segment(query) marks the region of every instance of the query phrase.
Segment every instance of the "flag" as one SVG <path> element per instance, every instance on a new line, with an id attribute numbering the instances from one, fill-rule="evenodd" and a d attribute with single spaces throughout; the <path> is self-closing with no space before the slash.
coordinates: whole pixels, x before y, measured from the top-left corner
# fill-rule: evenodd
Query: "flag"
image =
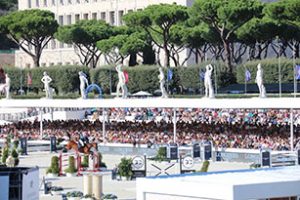
<path id="1" fill-rule="evenodd" d="M 129 80 L 129 76 L 127 71 L 125 70 L 123 71 L 125 78 L 125 83 L 127 84 Z"/>
<path id="2" fill-rule="evenodd" d="M 245 81 L 248 82 L 251 80 L 251 74 L 249 70 L 247 69 L 246 68 L 245 75 Z"/>
<path id="3" fill-rule="evenodd" d="M 168 69 L 167 76 L 168 81 L 172 80 L 173 74 L 172 70 L 170 69 Z"/>
<path id="4" fill-rule="evenodd" d="M 296 73 L 295 74 L 296 80 L 300 80 L 300 65 L 296 65 L 295 68 L 296 66 L 296 71 L 295 69 Z"/>
<path id="5" fill-rule="evenodd" d="M 30 72 L 27 74 L 27 85 L 30 86 L 32 85 L 32 76 Z"/>
<path id="6" fill-rule="evenodd" d="M 201 70 L 199 72 L 199 79 L 202 81 L 204 81 L 205 77 L 205 72 Z"/>

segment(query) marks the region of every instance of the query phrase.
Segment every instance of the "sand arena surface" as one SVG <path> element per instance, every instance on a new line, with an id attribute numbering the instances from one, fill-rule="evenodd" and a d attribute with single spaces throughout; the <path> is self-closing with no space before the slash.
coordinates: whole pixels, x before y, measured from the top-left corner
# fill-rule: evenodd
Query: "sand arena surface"
<path id="1" fill-rule="evenodd" d="M 40 184 L 44 175 L 47 181 L 51 181 L 53 186 L 62 186 L 64 189 L 63 193 L 71 191 L 83 191 L 83 177 L 68 177 L 46 178 L 46 170 L 50 165 L 52 155 L 59 155 L 59 153 L 39 152 L 29 152 L 29 156 L 20 156 L 20 166 L 39 166 L 40 171 Z M 103 179 L 103 194 L 113 194 L 117 195 L 119 199 L 126 199 L 128 200 L 136 198 L 136 181 L 119 181 L 111 179 L 111 173 L 107 172 Z M 209 169 L 210 171 L 232 170 L 237 169 L 248 169 L 250 164 L 250 163 L 221 162 L 220 162 L 211 162 Z M 121 155 L 115 155 L 103 154 L 103 160 L 106 164 L 109 170 L 115 167 L 120 161 L 122 157 Z M 63 198 L 60 196 L 52 195 L 44 195 L 43 186 L 40 186 L 40 200 L 60 200 Z M 148 167 L 152 162 L 148 162 L 147 166 L 149 170 L 148 174 L 153 175 L 157 173 L 153 168 Z M 174 167 L 168 171 L 172 174 L 178 173 L 178 167 Z M 161 162 L 156 164 L 161 165 Z"/>

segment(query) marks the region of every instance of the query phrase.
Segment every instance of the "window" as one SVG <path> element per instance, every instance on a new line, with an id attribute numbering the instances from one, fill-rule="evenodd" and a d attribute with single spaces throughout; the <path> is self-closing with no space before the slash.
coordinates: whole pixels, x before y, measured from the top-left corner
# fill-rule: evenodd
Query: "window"
<path id="1" fill-rule="evenodd" d="M 83 19 L 88 20 L 88 13 L 86 13 L 83 15 Z"/>
<path id="2" fill-rule="evenodd" d="M 111 25 L 114 25 L 115 23 L 115 13 L 116 12 L 112 11 L 110 13 L 110 21 L 109 21 Z"/>
<path id="3" fill-rule="evenodd" d="M 76 3 L 79 4 L 80 4 L 80 0 L 76 0 Z"/>
<path id="4" fill-rule="evenodd" d="M 75 23 L 79 21 L 80 19 L 80 14 L 75 14 Z"/>
<path id="5" fill-rule="evenodd" d="M 28 8 L 31 8 L 31 0 L 28 0 Z"/>
<path id="6" fill-rule="evenodd" d="M 106 19 L 106 13 L 105 12 L 101 12 L 101 19 L 105 21 Z"/>
<path id="7" fill-rule="evenodd" d="M 68 0 L 68 4 L 72 4 L 72 0 Z"/>
<path id="8" fill-rule="evenodd" d="M 54 66 L 54 63 L 52 61 L 49 66 Z"/>
<path id="9" fill-rule="evenodd" d="M 62 25 L 60 26 L 64 25 L 63 20 L 63 16 L 59 16 L 59 20 L 58 21 L 59 25 Z"/>
<path id="10" fill-rule="evenodd" d="M 60 0 L 60 4 L 63 5 L 64 5 L 64 0 Z"/>
<path id="11" fill-rule="evenodd" d="M 92 13 L 92 19 L 95 19 L 96 21 L 97 17 L 97 13 Z"/>
<path id="12" fill-rule="evenodd" d="M 46 67 L 46 63 L 42 63 L 41 65 L 42 67 Z"/>
<path id="13" fill-rule="evenodd" d="M 128 9 L 128 13 L 130 13 L 134 11 L 130 9 L 129 11 Z"/>
<path id="14" fill-rule="evenodd" d="M 36 0 L 36 7 L 39 7 L 39 0 Z"/>
<path id="15" fill-rule="evenodd" d="M 56 0 L 52 0 L 52 6 L 55 6 L 56 4 Z"/>
<path id="16" fill-rule="evenodd" d="M 67 25 L 70 25 L 72 23 L 71 16 L 72 15 L 67 15 Z"/>
<path id="17" fill-rule="evenodd" d="M 64 48 L 64 44 L 61 42 L 59 42 L 59 48 Z"/>
<path id="18" fill-rule="evenodd" d="M 123 18 L 124 12 L 125 11 L 119 11 L 119 17 L 118 15 L 119 21 L 119 25 L 123 25 L 122 16 Z"/>
<path id="19" fill-rule="evenodd" d="M 47 0 L 45 0 L 43 1 L 44 7 L 47 7 Z"/>

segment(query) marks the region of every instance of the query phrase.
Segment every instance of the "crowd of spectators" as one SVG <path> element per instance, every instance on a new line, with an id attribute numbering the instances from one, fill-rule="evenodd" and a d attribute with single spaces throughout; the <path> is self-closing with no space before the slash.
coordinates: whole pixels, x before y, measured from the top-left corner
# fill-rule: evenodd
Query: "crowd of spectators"
<path id="1" fill-rule="evenodd" d="M 289 110 L 273 110 L 258 109 L 254 110 L 244 109 L 178 109 L 176 112 L 176 143 L 180 145 L 189 145 L 197 142 L 212 141 L 214 146 L 221 148 L 245 148 L 249 149 L 270 148 L 274 150 L 288 150 L 290 147 L 289 143 L 290 129 L 290 114 Z M 43 138 L 46 139 L 54 135 L 59 138 L 66 139 L 70 138 L 78 139 L 79 133 L 83 132 L 93 141 L 97 142 L 120 143 L 129 143 L 134 145 L 145 144 L 149 146 L 159 144 L 169 144 L 174 142 L 173 133 L 173 109 L 119 109 L 113 108 L 105 111 L 106 120 L 105 125 L 105 137 L 102 131 L 102 110 L 94 111 L 92 115 L 86 115 L 87 119 L 83 120 L 72 120 L 62 121 L 60 120 L 43 122 Z M 40 138 L 40 123 L 37 121 L 22 121 L 15 123 L 1 126 L 0 138 L 4 138 L 11 134 L 16 137 L 25 136 L 32 140 Z M 300 110 L 294 110 L 295 131 L 294 144 L 298 144 L 300 139 Z"/>

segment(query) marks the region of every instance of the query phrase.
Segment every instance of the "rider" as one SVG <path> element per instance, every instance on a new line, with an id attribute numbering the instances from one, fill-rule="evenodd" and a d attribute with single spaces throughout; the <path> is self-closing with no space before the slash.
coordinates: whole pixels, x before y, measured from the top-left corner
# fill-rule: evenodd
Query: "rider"
<path id="1" fill-rule="evenodd" d="M 85 132 L 81 132 L 79 135 L 78 147 L 80 148 L 85 146 L 89 141 L 88 137 Z"/>

